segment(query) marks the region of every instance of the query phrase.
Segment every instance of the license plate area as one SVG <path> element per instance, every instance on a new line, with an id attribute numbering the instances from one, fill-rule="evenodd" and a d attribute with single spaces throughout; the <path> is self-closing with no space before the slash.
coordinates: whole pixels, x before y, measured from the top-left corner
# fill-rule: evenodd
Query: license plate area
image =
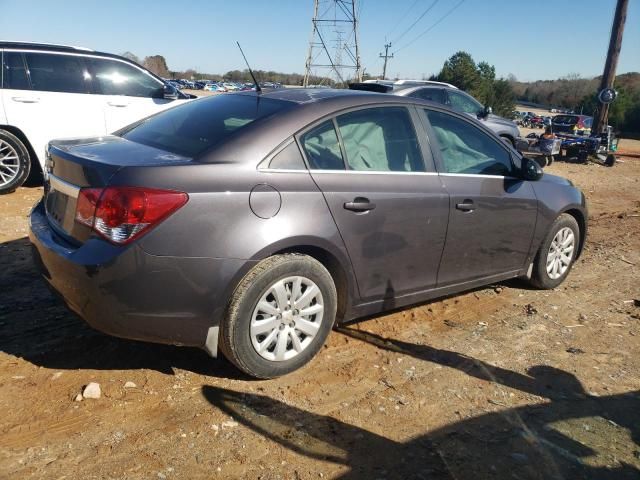
<path id="1" fill-rule="evenodd" d="M 80 188 L 51 175 L 49 178 L 49 185 L 45 203 L 45 207 L 48 219 L 66 233 L 71 233 L 74 225 L 75 213 L 77 198 Z"/>

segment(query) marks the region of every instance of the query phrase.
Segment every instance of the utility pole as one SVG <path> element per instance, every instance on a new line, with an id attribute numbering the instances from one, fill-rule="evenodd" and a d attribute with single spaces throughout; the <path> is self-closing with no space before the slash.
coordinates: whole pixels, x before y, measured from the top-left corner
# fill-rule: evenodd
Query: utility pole
<path id="1" fill-rule="evenodd" d="M 618 0 L 615 12 L 607 56 L 603 74 L 600 86 L 599 93 L 606 89 L 612 89 L 613 87 L 618 60 L 621 48 L 623 34 L 627 13 L 628 0 Z M 600 134 L 606 130 L 609 107 L 609 103 L 600 102 L 600 107 L 594 120 L 593 129 L 593 133 Z"/>
<path id="2" fill-rule="evenodd" d="M 323 71 L 334 80 L 345 84 L 352 76 L 358 81 L 362 81 L 362 67 L 360 61 L 360 56 L 358 38 L 358 10 L 356 6 L 357 0 L 314 0 L 314 11 L 312 21 L 312 29 L 305 66 L 305 74 L 302 86 L 308 86 L 312 77 L 320 75 L 318 71 Z M 346 79 L 343 75 L 343 70 L 353 70 Z M 331 45 L 336 45 L 332 50 Z"/>
<path id="3" fill-rule="evenodd" d="M 390 41 L 389 43 L 385 44 L 385 54 L 380 53 L 379 56 L 380 58 L 384 58 L 384 63 L 382 77 L 383 80 L 386 79 L 386 73 L 388 60 L 389 58 L 393 58 L 393 54 L 389 55 L 389 49 L 392 45 Z"/>

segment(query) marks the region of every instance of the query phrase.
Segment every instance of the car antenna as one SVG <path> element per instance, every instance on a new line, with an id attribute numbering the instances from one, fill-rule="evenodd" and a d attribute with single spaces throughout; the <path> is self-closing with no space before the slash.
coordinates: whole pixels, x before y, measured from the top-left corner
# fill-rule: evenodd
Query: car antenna
<path id="1" fill-rule="evenodd" d="M 242 55 L 247 66 L 256 88 L 256 93 L 260 93 L 263 91 L 262 90 L 250 66 L 242 49 L 238 41 L 237 40 L 237 45 Z"/>

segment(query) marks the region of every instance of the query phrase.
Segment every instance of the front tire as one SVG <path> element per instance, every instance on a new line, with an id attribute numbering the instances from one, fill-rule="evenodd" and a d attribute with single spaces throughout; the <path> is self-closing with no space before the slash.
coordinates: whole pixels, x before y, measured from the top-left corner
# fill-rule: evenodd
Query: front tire
<path id="1" fill-rule="evenodd" d="M 568 275 L 572 267 L 578 251 L 580 236 L 580 230 L 576 219 L 568 214 L 561 214 L 553 223 L 547 235 L 542 243 L 534 261 L 534 266 L 530 283 L 535 287 L 541 289 L 553 289 L 562 283 Z"/>
<path id="2" fill-rule="evenodd" d="M 0 130 L 0 194 L 6 194 L 12 192 L 26 181 L 29 175 L 31 165 L 28 151 L 24 144 L 15 136 L 9 132 L 4 130 Z"/>
<path id="3" fill-rule="evenodd" d="M 267 379 L 287 374 L 301 367 L 311 360 L 323 345 L 335 321 L 337 304 L 337 295 L 334 282 L 330 274 L 323 265 L 311 257 L 299 254 L 281 254 L 267 258 L 256 265 L 241 281 L 233 295 L 221 326 L 220 347 L 225 357 L 241 370 L 252 377 Z"/>

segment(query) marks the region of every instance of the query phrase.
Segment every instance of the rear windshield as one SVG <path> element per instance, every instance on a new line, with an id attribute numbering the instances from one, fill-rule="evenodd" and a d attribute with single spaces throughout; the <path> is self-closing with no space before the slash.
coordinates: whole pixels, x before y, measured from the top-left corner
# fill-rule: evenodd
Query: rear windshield
<path id="1" fill-rule="evenodd" d="M 229 94 L 189 102 L 153 116 L 131 129 L 124 132 L 121 137 L 134 142 L 161 149 L 184 156 L 193 158 L 225 140 L 231 135 L 255 121 L 272 116 L 278 112 L 291 108 L 292 104 L 284 101 L 262 98 L 252 95 Z"/>
<path id="2" fill-rule="evenodd" d="M 553 123 L 560 124 L 575 124 L 579 121 L 577 116 L 567 115 L 561 115 L 553 117 Z"/>

